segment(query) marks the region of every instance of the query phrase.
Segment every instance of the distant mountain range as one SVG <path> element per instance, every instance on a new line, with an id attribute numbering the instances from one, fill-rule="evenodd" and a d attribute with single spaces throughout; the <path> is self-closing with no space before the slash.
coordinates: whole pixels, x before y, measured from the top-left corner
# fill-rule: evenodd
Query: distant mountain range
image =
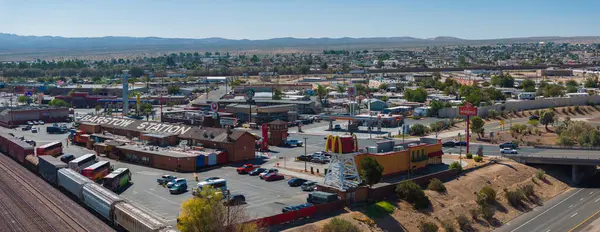
<path id="1" fill-rule="evenodd" d="M 300 50 L 315 51 L 327 49 L 375 49 L 408 48 L 442 45 L 478 45 L 502 43 L 543 42 L 600 42 L 600 37 L 589 36 L 585 37 L 538 37 L 474 40 L 470 40 L 451 37 L 438 37 L 425 39 L 410 37 L 336 38 L 293 38 L 289 37 L 260 40 L 236 40 L 220 38 L 187 39 L 177 38 L 139 37 L 116 37 L 112 36 L 106 37 L 72 38 L 48 36 L 23 36 L 11 34 L 0 33 L 0 61 L 18 57 L 25 59 L 49 57 L 105 56 L 113 54 L 151 54 L 186 51 L 259 51 L 270 52 L 276 50 Z"/>

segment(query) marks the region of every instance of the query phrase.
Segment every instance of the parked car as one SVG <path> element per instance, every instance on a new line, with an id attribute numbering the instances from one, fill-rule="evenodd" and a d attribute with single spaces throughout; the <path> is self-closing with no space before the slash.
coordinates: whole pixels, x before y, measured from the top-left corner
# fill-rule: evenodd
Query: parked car
<path id="1" fill-rule="evenodd" d="M 505 142 L 507 143 L 503 143 L 498 146 L 501 148 L 509 148 L 516 149 L 518 146 L 515 144 L 511 142 Z"/>
<path id="2" fill-rule="evenodd" d="M 334 126 L 334 130 L 341 130 L 342 129 L 341 126 L 342 125 L 336 124 Z"/>
<path id="3" fill-rule="evenodd" d="M 182 193 L 186 191 L 187 191 L 187 182 L 185 178 L 178 178 L 171 182 L 169 182 L 173 184 L 169 187 L 169 192 L 172 194 Z"/>
<path id="4" fill-rule="evenodd" d="M 443 145 L 441 146 L 446 147 L 455 147 L 456 145 L 454 141 L 448 141 L 441 144 Z"/>
<path id="5" fill-rule="evenodd" d="M 36 146 L 36 142 L 32 140 L 25 140 L 26 143 L 30 144 L 30 145 L 35 147 Z"/>
<path id="6" fill-rule="evenodd" d="M 312 155 L 301 155 L 295 158 L 299 161 L 310 161 L 312 159 Z"/>
<path id="7" fill-rule="evenodd" d="M 338 194 L 325 192 L 317 191 L 313 191 L 315 192 L 310 193 L 307 199 L 307 202 L 315 204 L 320 204 L 332 202 L 339 200 Z"/>
<path id="8" fill-rule="evenodd" d="M 500 149 L 501 154 L 518 154 L 517 150 L 516 149 L 512 149 L 507 147 L 505 148 Z"/>
<path id="9" fill-rule="evenodd" d="M 529 118 L 529 120 L 539 120 L 539 116 L 535 115 L 531 115 Z"/>
<path id="10" fill-rule="evenodd" d="M 241 205 L 246 203 L 245 198 L 245 196 L 241 194 L 232 194 L 228 196 L 224 200 L 224 205 L 232 206 L 235 205 Z"/>
<path id="11" fill-rule="evenodd" d="M 303 204 L 295 205 L 291 205 L 283 207 L 282 210 L 283 213 L 293 211 L 299 210 L 305 208 L 307 208 L 312 206 L 314 205 L 309 203 L 305 203 Z"/>
<path id="12" fill-rule="evenodd" d="M 221 179 L 220 177 L 207 177 L 209 178 L 205 178 L 204 181 L 209 182 L 214 180 Z"/>
<path id="13" fill-rule="evenodd" d="M 27 121 L 27 123 L 26 121 L 27 125 L 32 126 L 30 125 L 34 125 L 35 124 L 31 121 Z"/>
<path id="14" fill-rule="evenodd" d="M 279 173 L 271 173 L 269 174 L 264 176 L 263 179 L 266 181 L 273 181 L 280 180 L 284 179 L 284 176 L 282 175 L 277 174 Z"/>
<path id="15" fill-rule="evenodd" d="M 38 120 L 38 125 L 44 125 L 45 123 L 45 122 L 40 120 L 39 122 Z"/>
<path id="16" fill-rule="evenodd" d="M 248 173 L 250 176 L 254 176 L 258 175 L 263 172 L 267 170 L 268 169 L 262 168 L 257 168 L 253 170 Z"/>
<path id="17" fill-rule="evenodd" d="M 272 169 L 274 168 L 266 170 L 265 171 L 259 174 L 259 178 L 262 179 L 267 175 L 273 173 L 278 173 L 278 169 Z"/>
<path id="18" fill-rule="evenodd" d="M 162 175 L 164 176 L 160 176 L 162 177 L 157 179 L 158 184 L 163 185 L 161 184 L 166 184 L 177 178 L 176 176 L 168 175 Z"/>
<path id="19" fill-rule="evenodd" d="M 314 163 L 326 164 L 326 163 L 330 162 L 330 159 L 328 157 L 324 156 L 315 156 L 317 157 L 313 157 L 310 161 Z"/>
<path id="20" fill-rule="evenodd" d="M 301 185 L 301 189 L 304 191 L 314 191 L 316 187 L 317 182 L 313 181 L 308 181 L 306 182 Z"/>
<path id="21" fill-rule="evenodd" d="M 308 181 L 308 180 L 300 178 L 293 178 L 288 181 L 288 185 L 292 187 L 296 187 L 300 186 L 306 182 Z"/>
<path id="22" fill-rule="evenodd" d="M 467 146 L 467 142 L 465 141 L 455 141 L 454 144 L 455 142 L 455 146 Z"/>
<path id="23" fill-rule="evenodd" d="M 62 155 L 60 158 L 61 161 L 68 164 L 71 160 L 75 159 L 74 155 L 70 154 L 64 154 L 66 155 Z"/>
<path id="24" fill-rule="evenodd" d="M 286 146 L 296 146 L 298 147 L 303 146 L 303 142 L 298 140 L 292 139 L 290 140 L 286 140 L 284 144 Z"/>
<path id="25" fill-rule="evenodd" d="M 27 125 L 24 127 L 22 127 L 22 131 L 24 131 L 31 130 L 32 126 L 31 125 Z"/>
<path id="26" fill-rule="evenodd" d="M 311 155 L 315 156 L 314 155 L 331 156 L 328 152 L 324 151 L 319 151 L 321 152 L 316 152 Z"/>
<path id="27" fill-rule="evenodd" d="M 242 166 L 237 168 L 238 175 L 239 174 L 246 174 L 253 170 L 257 167 L 252 164 L 246 164 Z"/>
<path id="28" fill-rule="evenodd" d="M 32 133 L 37 133 L 38 131 L 37 127 L 32 127 L 31 130 Z"/>

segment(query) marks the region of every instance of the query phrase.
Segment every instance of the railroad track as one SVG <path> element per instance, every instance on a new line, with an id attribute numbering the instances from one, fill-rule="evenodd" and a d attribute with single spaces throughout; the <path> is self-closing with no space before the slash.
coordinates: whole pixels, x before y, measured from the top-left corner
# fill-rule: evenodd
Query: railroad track
<path id="1" fill-rule="evenodd" d="M 40 191 L 38 188 L 34 187 L 28 179 L 23 176 L 30 173 L 24 173 L 19 164 L 11 160 L 7 161 L 8 157 L 0 154 L 0 168 L 4 173 L 23 186 L 23 189 L 29 192 L 34 197 L 35 197 L 57 216 L 63 221 L 63 224 L 67 225 L 70 229 L 67 231 L 98 231 L 97 228 L 87 228 L 76 219 L 66 212 L 56 203 L 47 197 L 45 192 Z M 31 204 L 27 203 L 20 194 L 16 193 L 13 189 L 9 188 L 2 188 L 8 195 L 13 194 L 16 201 L 21 202 L 22 207 L 29 208 L 27 217 L 32 217 L 36 222 L 36 226 L 43 231 L 61 231 L 59 228 L 58 230 L 33 208 Z M 12 165 L 19 165 L 19 168 L 15 168 L 11 167 L 11 163 L 15 163 Z M 0 177 L 0 182 L 7 184 Z M 20 201 L 16 196 L 21 197 Z"/>
<path id="2" fill-rule="evenodd" d="M 3 180 L 3 178 L 0 178 L 0 186 L 7 186 L 1 189 L 5 196 L 10 199 L 15 204 L 13 207 L 9 207 L 7 203 L 2 203 L 4 207 L 9 208 L 14 208 L 10 211 L 16 214 L 20 217 L 27 217 L 39 231 L 60 231 L 53 226 L 46 218 L 39 214 L 39 212 L 29 203 L 24 199 L 25 196 L 18 193 L 11 186 L 14 184 L 10 184 Z M 31 231 L 27 227 L 20 223 L 18 218 L 15 217 L 14 219 L 21 228 L 25 231 Z M 16 224 L 12 226 L 16 227 Z"/>

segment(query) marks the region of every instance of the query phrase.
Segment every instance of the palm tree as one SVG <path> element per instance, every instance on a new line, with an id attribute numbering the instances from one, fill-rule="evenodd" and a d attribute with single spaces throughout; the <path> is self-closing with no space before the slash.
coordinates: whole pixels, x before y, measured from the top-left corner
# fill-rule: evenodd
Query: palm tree
<path id="1" fill-rule="evenodd" d="M 346 86 L 342 84 L 341 85 L 337 85 L 336 90 L 338 91 L 336 92 L 342 93 L 346 91 Z"/>
<path id="2" fill-rule="evenodd" d="M 322 105 L 324 104 L 324 100 L 327 96 L 327 89 L 322 85 L 318 85 L 316 90 L 316 94 L 320 101 Z"/>

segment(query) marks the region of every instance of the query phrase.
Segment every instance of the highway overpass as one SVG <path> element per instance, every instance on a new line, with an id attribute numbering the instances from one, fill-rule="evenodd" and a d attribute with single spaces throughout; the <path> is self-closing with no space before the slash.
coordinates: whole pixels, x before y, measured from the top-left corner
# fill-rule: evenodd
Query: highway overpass
<path id="1" fill-rule="evenodd" d="M 597 172 L 597 166 L 600 166 L 600 151 L 580 150 L 547 149 L 528 154 L 504 154 L 503 156 L 514 160 L 517 162 L 525 164 L 544 164 L 567 165 L 572 165 L 572 183 L 579 183 L 583 178 L 591 176 Z"/>

